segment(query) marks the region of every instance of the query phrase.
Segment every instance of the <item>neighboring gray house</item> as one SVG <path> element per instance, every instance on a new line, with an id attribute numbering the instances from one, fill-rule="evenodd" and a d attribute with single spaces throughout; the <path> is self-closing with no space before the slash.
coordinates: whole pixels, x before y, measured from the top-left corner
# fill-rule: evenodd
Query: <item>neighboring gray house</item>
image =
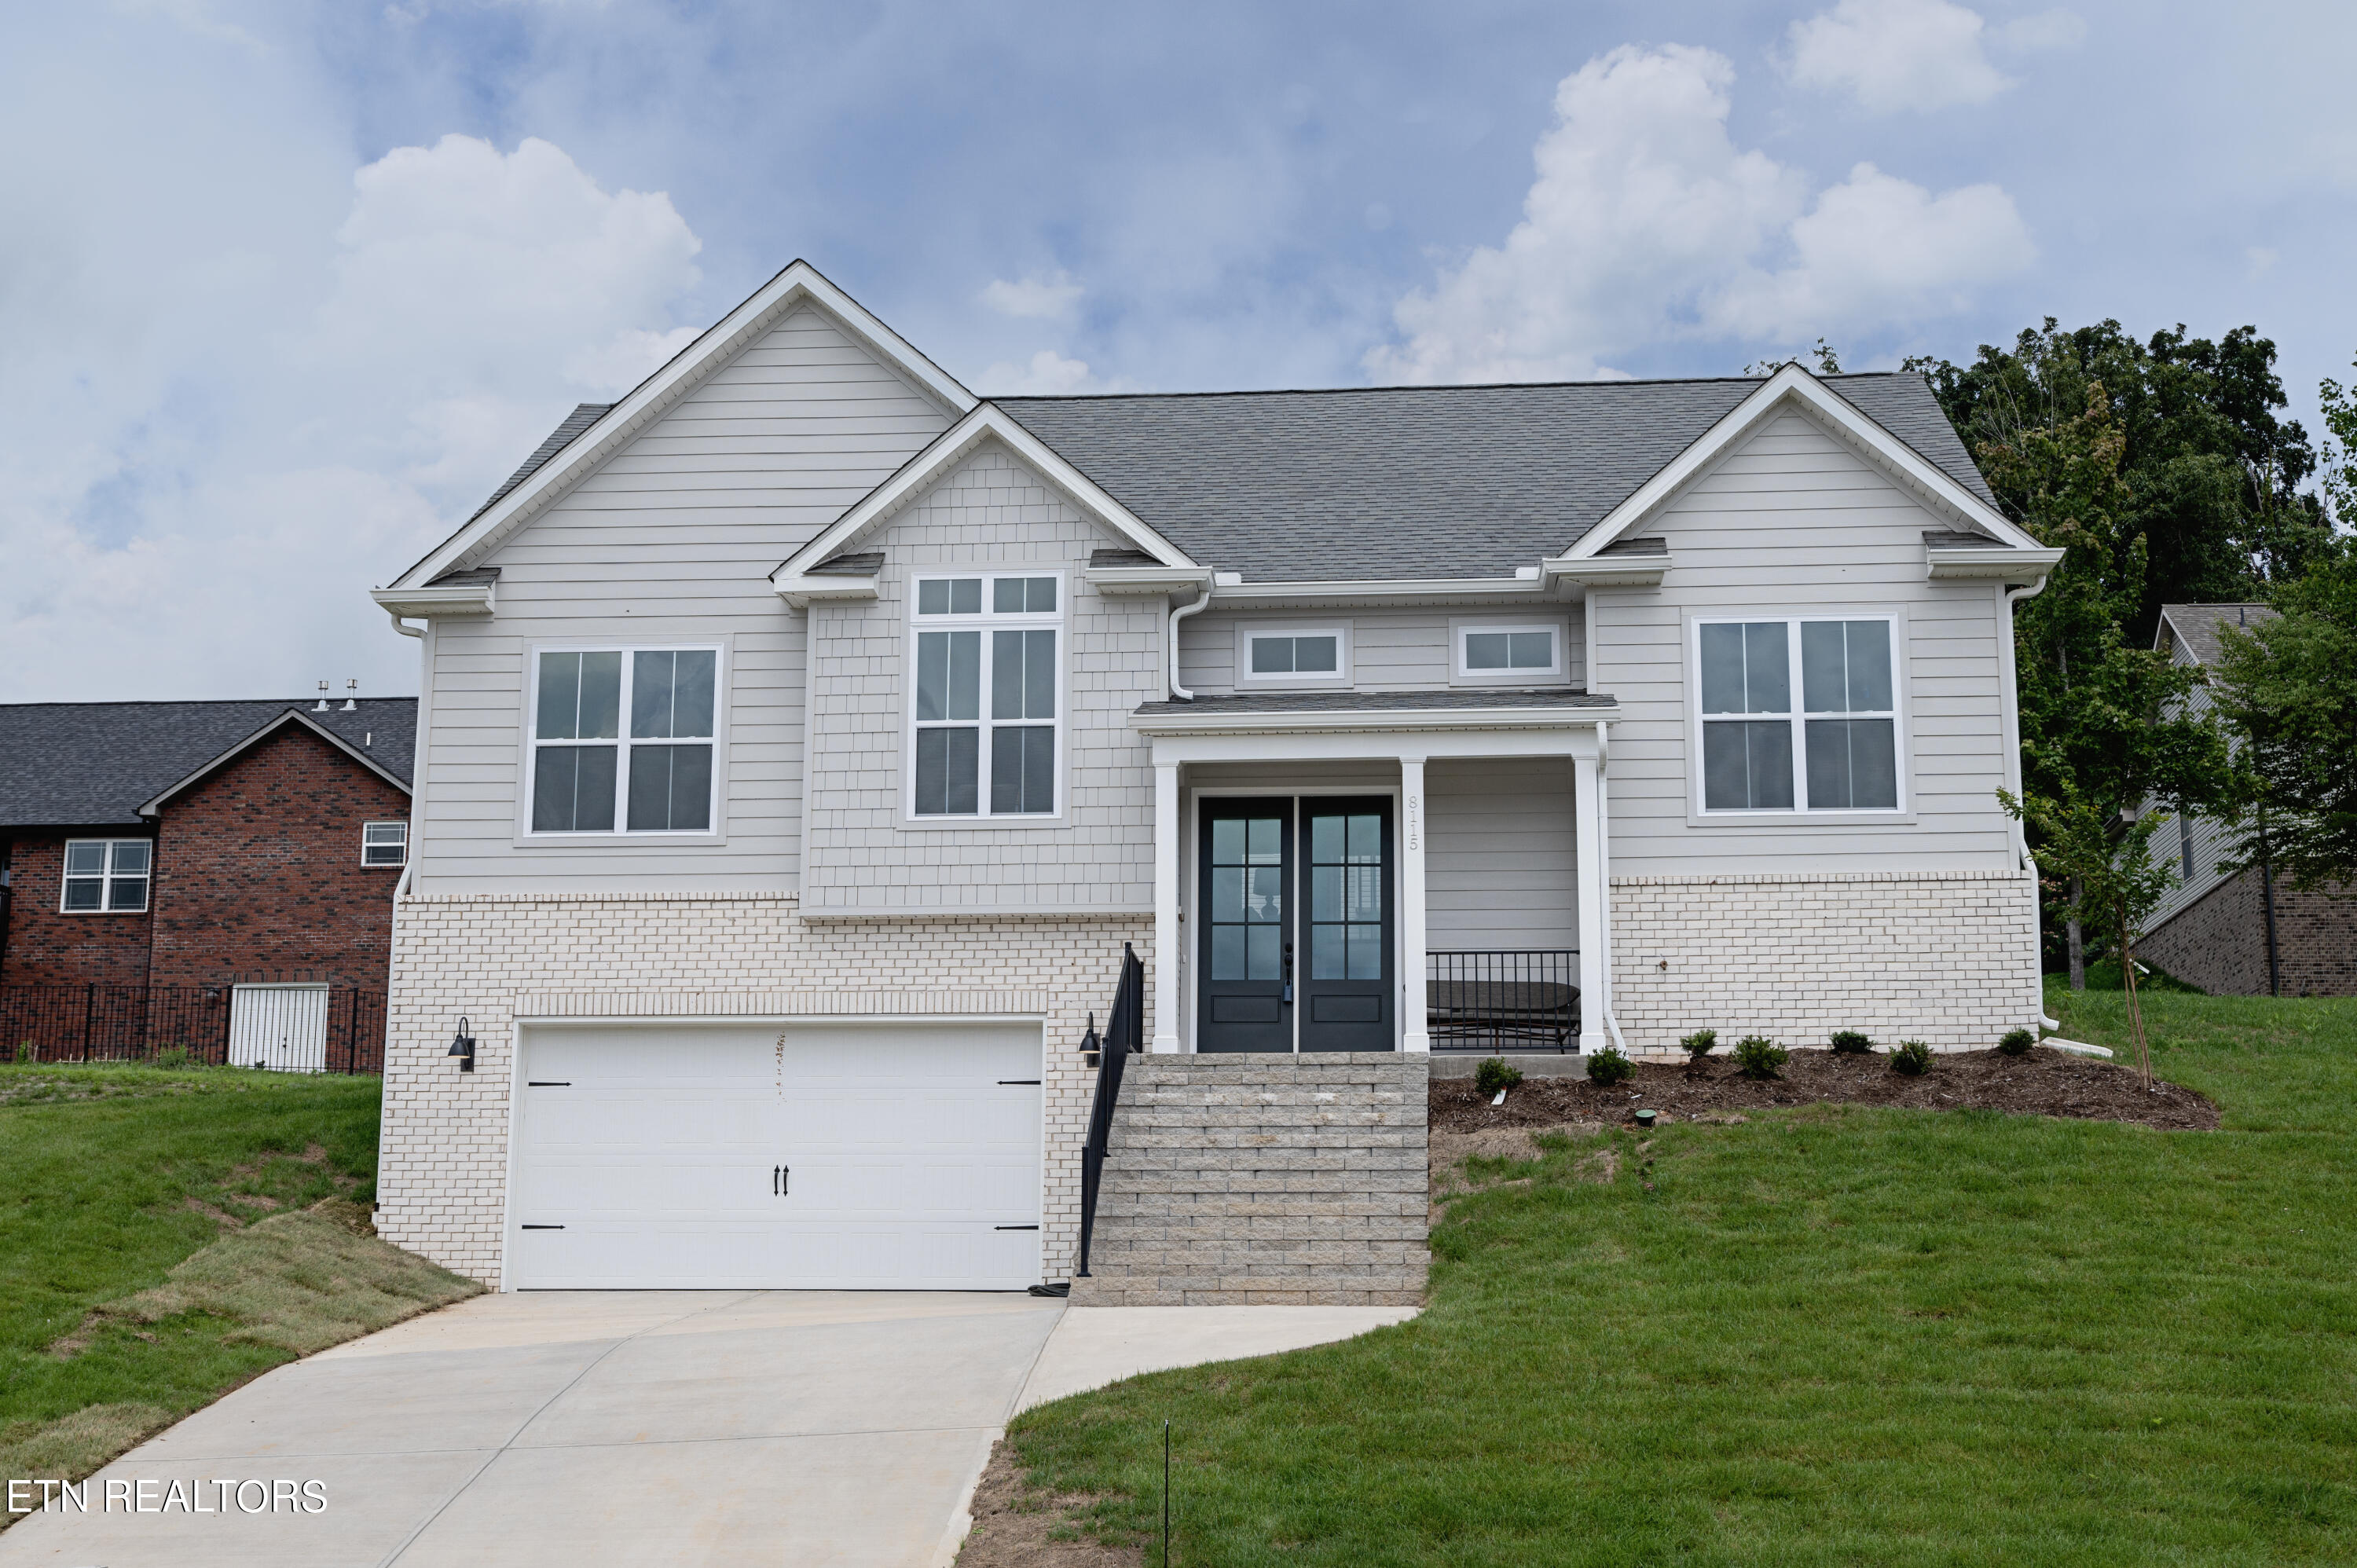
<path id="1" fill-rule="evenodd" d="M 1696 1026 L 1813 1043 L 1835 1027 L 1973 1048 L 2040 1015 L 2035 872 L 1996 791 L 2018 781 L 2009 615 L 2056 558 L 2004 518 L 1920 376 L 1860 375 L 1193 395 L 978 399 L 810 268 L 797 262 L 620 403 L 584 406 L 468 524 L 374 598 L 422 640 L 424 694 L 414 857 L 398 906 L 379 1229 L 392 1240 L 500 1285 L 1020 1285 L 1071 1272 L 1091 1087 L 1079 1042 L 1111 1004 L 1125 941 L 1146 961 L 1153 1052 L 1286 1054 L 1302 1077 L 1440 1048 L 1666 1051 Z M 446 1057 L 463 1016 L 476 1046 L 471 1078 Z"/>
<path id="2" fill-rule="evenodd" d="M 2293 891 L 2259 866 L 2229 875 L 2225 868 L 2233 857 L 2232 834 L 2216 821 L 2181 813 L 2154 839 L 2155 850 L 2170 863 L 2178 877 L 2149 921 L 2137 955 L 2179 980 L 2217 994 L 2357 995 L 2357 903 L 2324 893 Z M 2179 663 L 2210 671 L 2219 667 L 2222 628 L 2246 631 L 2276 614 L 2270 607 L 2255 603 L 2164 605 L 2154 644 Z M 2197 714 L 2212 705 L 2207 691 L 2197 687 L 2189 702 Z"/>

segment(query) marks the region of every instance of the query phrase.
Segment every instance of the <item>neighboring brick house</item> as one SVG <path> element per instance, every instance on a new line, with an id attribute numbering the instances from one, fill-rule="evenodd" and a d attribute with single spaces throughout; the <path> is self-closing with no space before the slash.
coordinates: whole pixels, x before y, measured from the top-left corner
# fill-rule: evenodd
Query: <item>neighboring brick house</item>
<path id="1" fill-rule="evenodd" d="M 227 1041 L 232 992 L 255 1029 L 266 1006 L 293 1005 L 298 1033 L 338 989 L 380 994 L 387 983 L 393 890 L 406 859 L 416 701 L 404 698 L 356 701 L 318 709 L 282 701 L 5 704 L 0 713 L 0 1018 L 9 1049 L 29 1037 L 49 1056 L 82 1047 L 138 1050 L 169 1033 Z M 144 993 L 191 993 L 200 1012 L 210 993 L 218 1025 L 150 1017 Z M 72 986 L 91 993 L 82 1014 L 50 993 Z M 91 1020 L 103 1007 L 113 1033 Z"/>
<path id="2" fill-rule="evenodd" d="M 2175 978 L 2215 994 L 2357 995 L 2357 899 L 2291 888 L 2257 866 L 2229 875 L 2224 867 L 2234 857 L 2229 830 L 2215 821 L 2183 814 L 2155 839 L 2155 847 L 2175 868 L 2179 880 L 2164 897 L 2136 950 L 2140 957 Z M 2212 671 L 2219 665 L 2222 629 L 2248 630 L 2276 613 L 2262 603 L 2169 604 L 2163 607 L 2154 645 L 2180 663 Z M 2206 691 L 2197 690 L 2190 701 L 2197 713 L 2211 705 Z"/>

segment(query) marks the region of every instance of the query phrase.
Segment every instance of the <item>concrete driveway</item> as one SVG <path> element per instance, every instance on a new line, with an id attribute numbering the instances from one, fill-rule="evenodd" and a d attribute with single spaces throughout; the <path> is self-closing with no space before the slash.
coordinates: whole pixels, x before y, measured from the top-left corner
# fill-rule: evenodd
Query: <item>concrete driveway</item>
<path id="1" fill-rule="evenodd" d="M 153 1568 L 421 1568 L 708 1564 L 929 1565 L 947 1558 L 969 1489 L 1065 1308 L 1028 1295 L 750 1293 L 536 1293 L 480 1297 L 278 1369 L 185 1421 L 93 1478 L 89 1516 L 45 1511 L 0 1534 L 0 1563 Z M 303 1513 L 283 1491 L 275 1512 L 240 1513 L 235 1482 L 318 1481 L 325 1509 Z M 143 1483 L 150 1512 L 99 1512 L 107 1479 Z M 201 1483 L 173 1506 L 170 1482 Z"/>

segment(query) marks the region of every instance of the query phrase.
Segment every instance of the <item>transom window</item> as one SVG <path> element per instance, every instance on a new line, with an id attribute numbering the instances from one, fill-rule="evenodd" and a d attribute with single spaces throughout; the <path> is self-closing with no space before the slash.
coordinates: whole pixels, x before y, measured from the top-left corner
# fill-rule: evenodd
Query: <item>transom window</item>
<path id="1" fill-rule="evenodd" d="M 1695 658 L 1699 678 L 1703 809 L 1706 811 L 1896 811 L 1900 804 L 1898 707 L 1893 665 L 1894 621 L 1886 618 L 1696 622 Z"/>
<path id="2" fill-rule="evenodd" d="M 405 821 L 370 822 L 363 824 L 362 864 L 369 866 L 400 866 L 405 863 L 408 824 Z"/>
<path id="3" fill-rule="evenodd" d="M 1239 684 L 1347 683 L 1350 678 L 1350 642 L 1348 627 L 1293 628 L 1262 628 L 1246 625 L 1238 628 L 1237 681 Z"/>
<path id="4" fill-rule="evenodd" d="M 1458 620 L 1452 622 L 1453 679 L 1461 683 L 1531 684 L 1559 682 L 1566 677 L 1565 628 L 1548 623 L 1514 624 L 1501 621 Z"/>
<path id="5" fill-rule="evenodd" d="M 913 816 L 983 818 L 1049 815 L 1056 813 L 1060 701 L 1061 579 L 1052 574 L 920 578 L 914 585 L 918 628 L 914 634 L 909 811 Z"/>
<path id="6" fill-rule="evenodd" d="M 153 848 L 149 840 L 69 840 L 64 846 L 61 911 L 74 913 L 144 912 L 147 908 Z"/>
<path id="7" fill-rule="evenodd" d="M 715 817 L 715 750 L 719 650 L 708 648 L 552 650 L 540 651 L 536 661 L 530 817 L 533 833 L 709 832 Z"/>

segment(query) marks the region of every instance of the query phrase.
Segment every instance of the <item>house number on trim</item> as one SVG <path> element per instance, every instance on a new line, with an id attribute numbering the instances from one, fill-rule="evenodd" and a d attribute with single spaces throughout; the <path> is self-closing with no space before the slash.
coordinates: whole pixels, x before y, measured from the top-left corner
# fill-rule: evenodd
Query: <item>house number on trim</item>
<path id="1" fill-rule="evenodd" d="M 1405 797 L 1406 825 L 1406 846 L 1411 849 L 1420 848 L 1420 795 L 1409 794 Z"/>

